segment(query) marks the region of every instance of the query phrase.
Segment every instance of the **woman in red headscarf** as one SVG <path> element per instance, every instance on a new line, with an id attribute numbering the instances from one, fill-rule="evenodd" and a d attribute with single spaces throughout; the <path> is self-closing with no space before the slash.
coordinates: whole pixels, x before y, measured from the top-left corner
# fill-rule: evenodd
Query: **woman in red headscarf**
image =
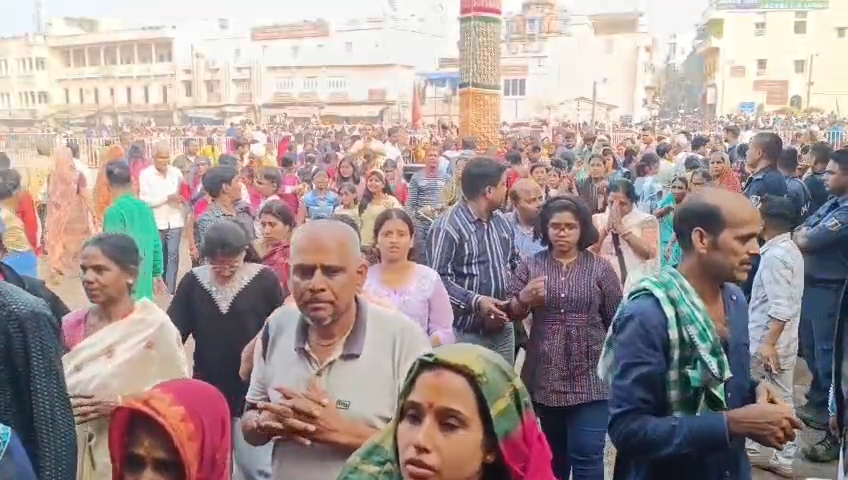
<path id="1" fill-rule="evenodd" d="M 232 444 L 230 409 L 223 395 L 214 387 L 202 381 L 191 379 L 164 381 L 138 397 L 125 399 L 112 415 L 109 431 L 109 447 L 114 480 L 145 478 L 144 473 L 151 473 L 166 480 L 228 480 L 231 475 L 230 455 Z"/>

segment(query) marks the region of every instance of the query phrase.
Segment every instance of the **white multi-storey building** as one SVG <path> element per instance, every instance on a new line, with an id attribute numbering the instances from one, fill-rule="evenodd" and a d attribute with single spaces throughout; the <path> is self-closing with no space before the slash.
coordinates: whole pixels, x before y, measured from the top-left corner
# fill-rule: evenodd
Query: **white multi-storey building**
<path id="1" fill-rule="evenodd" d="M 848 2 L 841 0 L 772 0 L 768 2 L 749 0 L 715 0 L 704 14 L 689 64 L 693 79 L 700 85 L 700 105 L 703 110 L 715 115 L 761 110 L 772 111 L 791 106 L 798 109 L 817 108 L 828 112 L 844 112 L 848 101 L 847 67 L 841 56 L 848 45 Z"/>
<path id="2" fill-rule="evenodd" d="M 43 118 L 49 114 L 49 107 L 53 93 L 53 83 L 48 72 L 49 50 L 45 42 L 45 37 L 40 35 L 28 35 L 17 37 L 0 39 L 0 122 L 7 124 L 22 122 L 28 123 Z"/>

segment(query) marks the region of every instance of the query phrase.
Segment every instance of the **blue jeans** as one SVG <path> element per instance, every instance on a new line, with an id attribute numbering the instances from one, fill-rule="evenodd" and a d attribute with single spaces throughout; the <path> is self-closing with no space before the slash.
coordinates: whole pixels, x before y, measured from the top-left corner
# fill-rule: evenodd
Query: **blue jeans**
<path id="1" fill-rule="evenodd" d="M 238 469 L 244 480 L 269 480 L 273 477 L 272 472 L 272 467 L 273 441 L 258 447 L 252 446 L 245 441 L 242 432 L 240 418 L 234 417 L 232 425 L 234 469 Z"/>
<path id="2" fill-rule="evenodd" d="M 163 273 L 162 277 L 167 287 L 169 293 L 173 295 L 176 289 L 180 255 L 180 245 L 182 234 L 182 228 L 173 228 L 159 231 L 162 245 L 163 265 Z"/>
<path id="3" fill-rule="evenodd" d="M 845 289 L 845 284 L 814 282 L 807 277 L 802 300 L 799 336 L 803 357 L 812 373 L 812 381 L 806 396 L 809 407 L 820 414 L 823 418 L 827 418 L 828 392 L 832 377 L 833 347 L 836 325 L 839 316 Z"/>
<path id="4" fill-rule="evenodd" d="M 467 343 L 482 346 L 499 354 L 511 365 L 515 365 L 515 348 L 514 327 L 512 322 L 507 322 L 503 330 L 491 334 L 475 333 L 470 333 L 455 331 L 456 343 Z"/>
<path id="5" fill-rule="evenodd" d="M 574 480 L 604 480 L 604 451 L 609 415 L 608 402 L 604 400 L 564 407 L 549 407 L 534 402 L 534 408 L 551 449 L 553 456 L 552 464 L 554 476 L 561 480 L 572 478 Z"/>

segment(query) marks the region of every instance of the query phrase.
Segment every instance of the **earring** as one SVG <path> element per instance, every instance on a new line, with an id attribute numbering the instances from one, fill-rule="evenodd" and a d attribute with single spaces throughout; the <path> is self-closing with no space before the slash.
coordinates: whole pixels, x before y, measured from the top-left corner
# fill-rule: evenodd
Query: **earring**
<path id="1" fill-rule="evenodd" d="M 490 464 L 494 462 L 495 460 L 495 455 L 491 453 L 489 453 L 485 455 L 483 461 L 486 464 Z"/>

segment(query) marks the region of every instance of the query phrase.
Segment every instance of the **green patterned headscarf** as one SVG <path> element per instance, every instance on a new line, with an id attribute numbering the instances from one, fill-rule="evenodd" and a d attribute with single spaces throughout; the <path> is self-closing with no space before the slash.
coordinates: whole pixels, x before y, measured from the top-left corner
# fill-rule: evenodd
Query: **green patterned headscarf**
<path id="1" fill-rule="evenodd" d="M 434 352 L 423 355 L 411 367 L 403 388 L 394 420 L 379 434 L 370 440 L 351 456 L 340 474 L 337 480 L 402 480 L 396 441 L 396 430 L 404 400 L 409 396 L 417 378 L 425 367 L 440 366 L 469 375 L 476 381 L 476 386 L 483 395 L 484 404 L 488 406 L 502 457 L 513 480 L 555 480 L 551 467 L 552 454 L 545 438 L 539 427 L 528 392 L 511 366 L 499 355 L 483 347 L 467 344 L 456 344 L 436 348 Z"/>

